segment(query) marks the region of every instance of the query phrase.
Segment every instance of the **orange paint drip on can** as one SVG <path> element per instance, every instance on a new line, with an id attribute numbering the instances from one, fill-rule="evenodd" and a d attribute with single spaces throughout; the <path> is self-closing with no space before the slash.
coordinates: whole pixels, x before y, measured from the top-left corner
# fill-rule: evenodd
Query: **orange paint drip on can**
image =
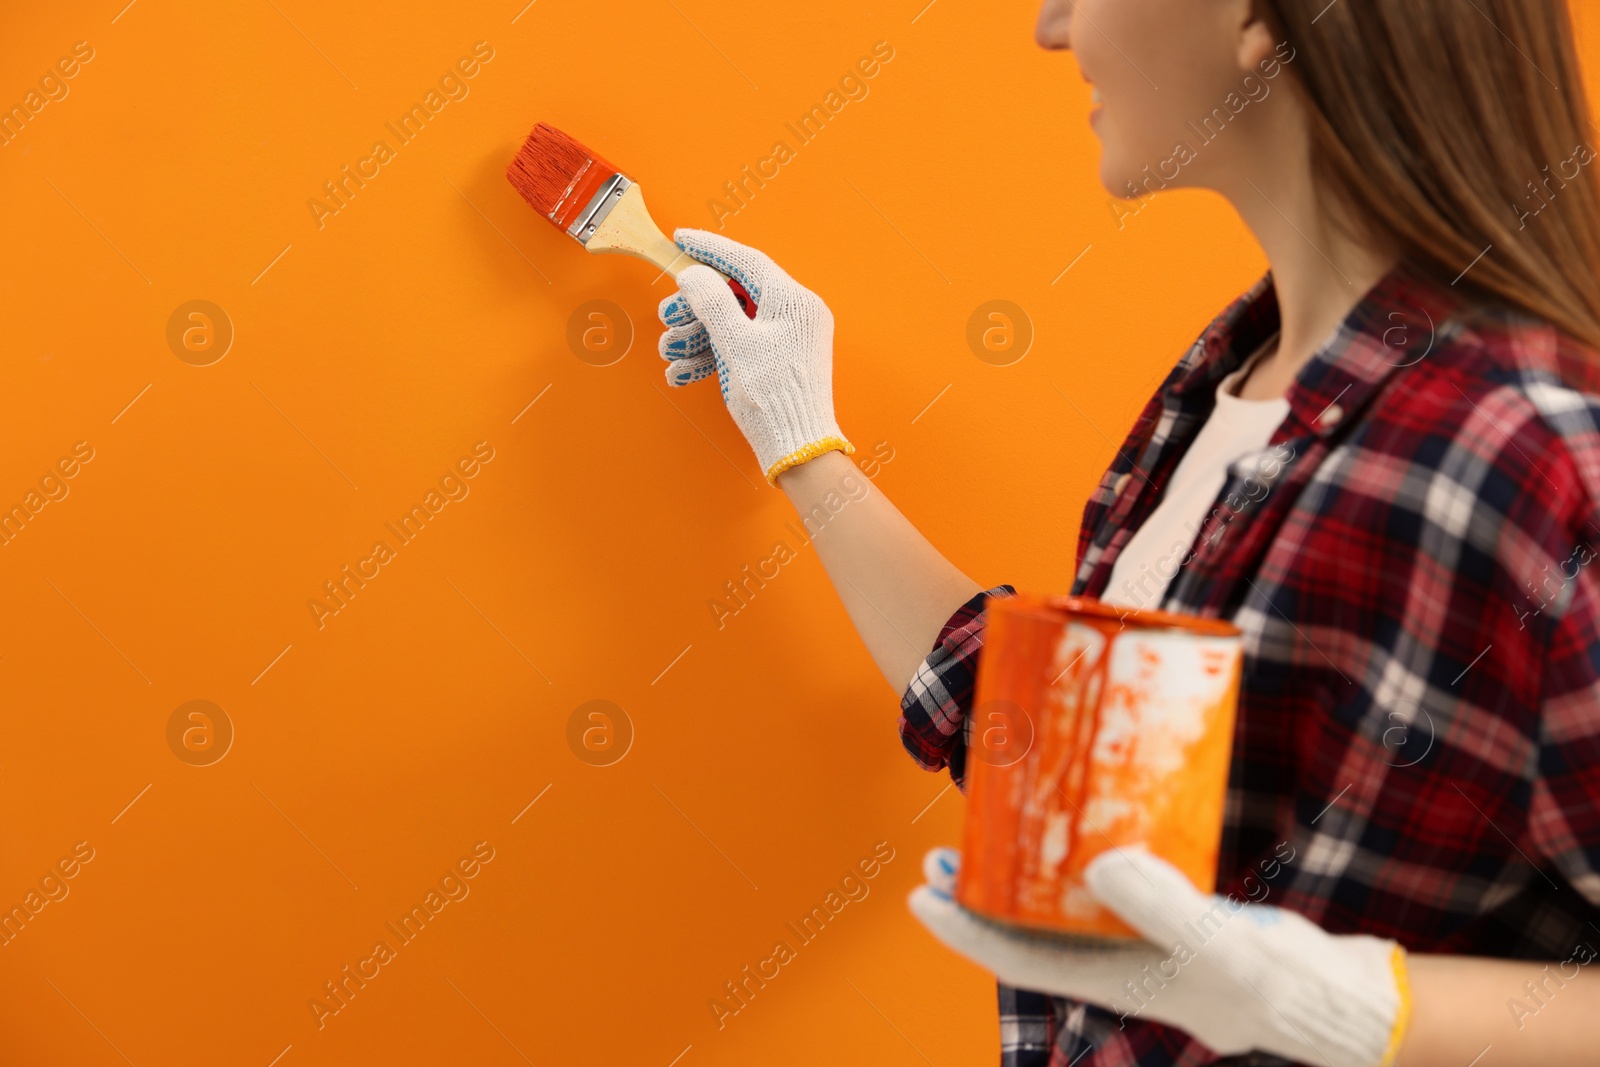
<path id="1" fill-rule="evenodd" d="M 960 903 L 980 915 L 1031 927 L 1109 938 L 1138 936 L 1095 900 L 1081 878 L 1087 864 L 1107 849 L 1141 844 L 1185 873 L 1203 892 L 1214 889 L 1242 660 L 1241 632 L 1228 622 L 1157 611 L 1128 611 L 1090 598 L 1021 594 L 989 600 L 986 636 L 968 728 L 968 809 L 956 895 Z"/>

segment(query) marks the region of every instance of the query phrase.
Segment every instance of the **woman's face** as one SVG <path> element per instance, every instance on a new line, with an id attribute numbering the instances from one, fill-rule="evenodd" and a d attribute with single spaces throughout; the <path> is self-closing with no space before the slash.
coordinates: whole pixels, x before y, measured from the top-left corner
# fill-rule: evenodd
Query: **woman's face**
<path id="1" fill-rule="evenodd" d="M 1102 144 L 1100 178 L 1107 191 L 1119 197 L 1145 196 L 1162 186 L 1218 187 L 1248 169 L 1248 158 L 1261 138 L 1248 135 L 1263 125 L 1258 119 L 1267 98 L 1286 86 L 1279 62 L 1269 80 L 1259 64 L 1273 56 L 1277 44 L 1266 24 L 1252 14 L 1252 0 L 1043 0 L 1036 27 L 1036 40 L 1044 49 L 1072 51 L 1098 98 L 1088 118 Z M 1286 45 L 1277 59 L 1291 54 Z"/>

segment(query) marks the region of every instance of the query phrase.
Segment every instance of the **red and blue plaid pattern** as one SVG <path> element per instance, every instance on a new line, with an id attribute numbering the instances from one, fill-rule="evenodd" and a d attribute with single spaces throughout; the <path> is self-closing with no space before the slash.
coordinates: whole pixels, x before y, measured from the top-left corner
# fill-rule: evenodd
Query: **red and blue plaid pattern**
<path id="1" fill-rule="evenodd" d="M 1231 768 L 1217 891 L 1263 899 L 1243 879 L 1285 841 L 1295 852 L 1266 890 L 1271 903 L 1298 911 L 1331 932 L 1393 937 L 1412 951 L 1556 960 L 1600 939 L 1600 586 L 1591 563 L 1600 552 L 1600 364 L 1593 353 L 1541 322 L 1482 302 L 1401 266 L 1375 285 L 1299 374 L 1287 395 L 1291 411 L 1262 453 L 1235 463 L 1201 537 L 1154 608 L 1232 619 L 1244 632 L 1244 674 Z M 1150 400 L 1084 509 L 1073 594 L 1101 596 L 1118 554 L 1156 505 L 1180 457 L 1213 408 L 1215 384 L 1278 330 L 1278 303 L 1269 273 L 1211 324 Z M 1284 1062 L 1264 1054 L 1223 1061 L 1179 1031 L 1071 1001 L 1000 987 L 1004 1067 L 1156 1067 Z M 902 741 L 920 766 L 949 771 L 964 790 L 967 715 L 984 638 L 984 600 L 1015 592 L 1004 584 L 977 595 L 953 614 L 902 699 Z"/>

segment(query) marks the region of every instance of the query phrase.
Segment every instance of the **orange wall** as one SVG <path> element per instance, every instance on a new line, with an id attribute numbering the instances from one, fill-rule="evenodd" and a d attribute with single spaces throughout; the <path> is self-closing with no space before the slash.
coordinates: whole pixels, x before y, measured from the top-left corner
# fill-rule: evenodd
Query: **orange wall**
<path id="1" fill-rule="evenodd" d="M 5 695 L 0 905 L 23 904 L 61 858 L 93 850 L 0 955 L 0 1060 L 65 1064 L 639 1063 L 991 1062 L 996 1036 L 991 980 L 926 937 L 903 907 L 926 847 L 958 841 L 962 798 L 906 759 L 896 737 L 897 695 L 884 685 L 710 384 L 667 393 L 655 351 L 655 304 L 671 287 L 640 263 L 586 255 L 526 209 L 501 174 L 533 121 L 546 119 L 585 140 L 640 180 L 662 225 L 713 223 L 708 203 L 881 40 L 895 56 L 724 228 L 769 252 L 836 311 L 838 414 L 856 442 L 893 449 L 876 482 L 957 562 L 980 580 L 1064 589 L 1082 501 L 1141 402 L 1207 320 L 1265 266 L 1224 204 L 1203 193 L 1165 196 L 1119 229 L 1097 183 L 1085 88 L 1071 59 L 1034 49 L 1030 4 L 812 2 L 780 11 L 722 0 L 450 5 L 211 3 L 110 2 L 20 6 L 0 37 L 0 104 L 22 99 L 79 40 L 94 54 L 0 153 L 7 254 L 0 258 L 0 504 L 20 503 L 79 441 L 93 453 L 0 553 L 0 677 Z M 721 1030 L 707 1004 L 882 842 L 894 858 Z M 964 341 L 968 316 L 992 298 L 1020 304 L 1037 332 L 1031 352 L 1011 367 L 980 362 Z M 608 367 L 580 361 L 565 341 L 573 309 L 603 298 L 632 319 L 633 348 Z M 567 740 L 574 709 L 601 698 L 625 710 L 633 745 L 610 767 L 583 763 Z M 168 346 L 168 318 L 192 299 L 221 307 L 235 335 L 222 360 L 196 367 Z M 494 54 L 412 143 L 397 147 L 386 128 L 481 40 Z M 221 707 L 235 735 L 221 760 L 198 767 L 168 741 L 173 712 L 195 699 Z M 384 529 L 481 441 L 493 456 L 411 545 Z M 410 945 L 385 929 L 482 841 L 493 856 Z M 781 540 L 799 556 L 720 629 L 708 602 Z M 307 1001 L 382 938 L 395 956 L 321 1029 Z M 396 556 L 321 628 L 307 602 L 382 538 Z M 319 221 L 306 203 L 383 138 L 396 153 L 340 212 Z"/>

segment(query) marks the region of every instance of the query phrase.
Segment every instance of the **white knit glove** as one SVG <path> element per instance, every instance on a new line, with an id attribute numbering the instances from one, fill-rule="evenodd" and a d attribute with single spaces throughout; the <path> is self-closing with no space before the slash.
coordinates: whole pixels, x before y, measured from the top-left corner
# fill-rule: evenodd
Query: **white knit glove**
<path id="1" fill-rule="evenodd" d="M 1300 915 L 1284 909 L 1201 893 L 1180 871 L 1142 848 L 1108 850 L 1087 865 L 1084 878 L 1092 894 L 1147 940 L 1124 942 L 1033 932 L 983 919 L 952 899 L 960 855 L 952 849 L 933 849 L 923 861 L 927 883 L 910 894 L 910 910 L 946 945 L 995 973 L 1005 984 L 1093 1003 L 1126 1019 L 1142 1017 L 1182 1029 L 1221 1056 L 1259 1050 L 1318 1067 L 1378 1067 L 1392 1062 L 1410 1014 L 1403 950 L 1394 942 L 1363 935 L 1330 935 Z"/>
<path id="2" fill-rule="evenodd" d="M 724 400 L 772 485 L 780 472 L 830 450 L 856 451 L 839 430 L 834 414 L 831 379 L 833 316 L 821 299 L 794 281 L 765 254 L 711 232 L 678 228 L 674 239 L 686 254 L 740 281 L 759 308 L 753 321 L 740 308 L 727 282 L 713 270 L 694 264 L 678 274 L 679 291 L 661 302 L 658 316 L 668 328 L 659 339 L 660 354 L 670 362 L 665 375 L 670 386 L 683 386 L 717 372 Z"/>

